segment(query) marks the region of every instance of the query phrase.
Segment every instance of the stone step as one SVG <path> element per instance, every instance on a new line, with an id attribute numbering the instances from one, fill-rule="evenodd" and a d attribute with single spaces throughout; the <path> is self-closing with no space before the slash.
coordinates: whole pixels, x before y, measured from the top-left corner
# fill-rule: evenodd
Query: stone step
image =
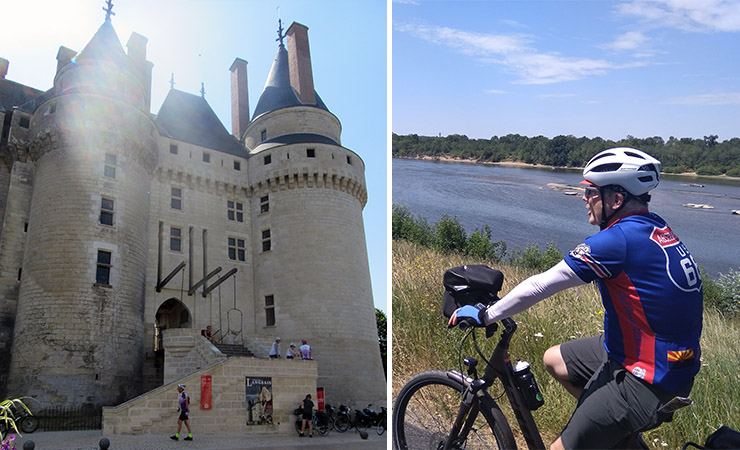
<path id="1" fill-rule="evenodd" d="M 249 349 L 241 345 L 235 344 L 224 344 L 220 343 L 215 345 L 222 353 L 228 357 L 234 356 L 238 356 L 253 357 L 255 356 Z"/>

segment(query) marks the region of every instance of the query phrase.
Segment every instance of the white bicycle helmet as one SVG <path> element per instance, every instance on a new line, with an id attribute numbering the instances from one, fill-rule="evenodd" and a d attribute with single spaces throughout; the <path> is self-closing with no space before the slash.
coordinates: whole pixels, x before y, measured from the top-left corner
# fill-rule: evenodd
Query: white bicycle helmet
<path id="1" fill-rule="evenodd" d="M 638 197 L 648 192 L 657 186 L 659 182 L 660 167 L 661 162 L 646 153 L 636 149 L 624 147 L 606 149 L 594 156 L 587 164 L 583 171 L 583 176 L 588 184 L 603 187 L 610 185 L 618 185 L 634 196 Z"/>

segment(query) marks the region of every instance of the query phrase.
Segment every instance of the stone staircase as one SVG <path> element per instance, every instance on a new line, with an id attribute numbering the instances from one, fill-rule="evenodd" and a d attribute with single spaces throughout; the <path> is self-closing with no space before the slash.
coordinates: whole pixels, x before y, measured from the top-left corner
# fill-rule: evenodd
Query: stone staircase
<path id="1" fill-rule="evenodd" d="M 241 345 L 235 344 L 227 344 L 219 343 L 215 345 L 221 353 L 228 357 L 232 357 L 236 356 L 243 357 L 255 357 L 255 355 L 247 348 Z"/>

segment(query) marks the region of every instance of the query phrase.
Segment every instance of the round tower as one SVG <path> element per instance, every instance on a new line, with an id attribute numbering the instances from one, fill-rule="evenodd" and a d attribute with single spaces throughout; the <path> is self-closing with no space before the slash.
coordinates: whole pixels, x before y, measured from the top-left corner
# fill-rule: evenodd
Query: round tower
<path id="1" fill-rule="evenodd" d="M 258 332 L 283 336 L 286 349 L 288 340 L 308 339 L 319 368 L 318 386 L 325 388 L 327 402 L 364 406 L 368 403 L 385 406 L 386 384 L 381 363 L 362 212 L 367 200 L 363 161 L 357 154 L 341 145 L 341 125 L 314 90 L 306 26 L 295 23 L 287 30 L 288 50 L 281 42 L 266 84 L 243 138 L 250 151 L 249 180 L 252 198 L 255 286 L 255 327 Z M 274 311 L 274 327 L 268 327 L 267 312 Z"/>
<path id="2" fill-rule="evenodd" d="M 37 106 L 30 123 L 31 159 L 35 164 L 34 184 L 15 326 L 8 392 L 12 397 L 29 396 L 37 399 L 30 405 L 36 410 L 56 405 L 97 407 L 117 404 L 139 394 L 141 378 L 143 322 L 149 204 L 150 170 L 157 164 L 156 129 L 148 113 L 149 93 L 147 66 L 143 49 L 145 38 L 138 36 L 126 55 L 108 17 L 83 51 L 69 61 L 61 61 L 52 90 Z"/>

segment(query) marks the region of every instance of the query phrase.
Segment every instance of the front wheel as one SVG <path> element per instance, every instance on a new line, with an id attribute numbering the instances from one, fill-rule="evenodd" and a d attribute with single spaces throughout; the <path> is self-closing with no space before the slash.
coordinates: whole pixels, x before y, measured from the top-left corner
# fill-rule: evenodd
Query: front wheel
<path id="1" fill-rule="evenodd" d="M 20 425 L 21 430 L 26 433 L 32 433 L 38 429 L 39 425 L 39 419 L 33 416 L 26 416 L 21 420 Z"/>
<path id="2" fill-rule="evenodd" d="M 350 425 L 350 421 L 346 415 L 342 415 L 342 416 L 337 417 L 334 422 L 334 426 L 336 430 L 337 431 L 341 433 L 345 432 L 349 429 Z"/>
<path id="3" fill-rule="evenodd" d="M 386 423 L 387 421 L 385 416 L 383 416 L 379 422 L 377 426 L 377 434 L 379 435 L 383 435 L 386 430 Z"/>
<path id="4" fill-rule="evenodd" d="M 417 374 L 402 388 L 396 399 L 392 416 L 394 445 L 397 450 L 432 449 L 443 448 L 459 410 L 463 385 L 449 378 L 444 371 L 434 370 Z M 454 441 L 452 448 L 459 449 L 516 449 L 516 443 L 510 428 L 503 414 L 496 403 L 489 396 L 475 397 L 473 406 L 468 414 L 475 414 L 466 418 L 466 424 L 471 418 L 475 420 L 469 429 L 464 428 Z"/>

